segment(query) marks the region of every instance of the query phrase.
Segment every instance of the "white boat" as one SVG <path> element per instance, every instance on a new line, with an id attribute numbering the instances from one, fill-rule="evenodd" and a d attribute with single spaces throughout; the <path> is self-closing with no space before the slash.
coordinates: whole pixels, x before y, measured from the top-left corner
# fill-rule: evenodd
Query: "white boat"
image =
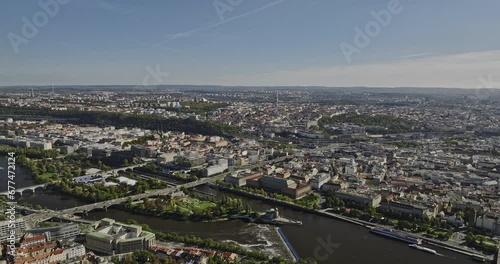
<path id="1" fill-rule="evenodd" d="M 416 244 L 409 244 L 410 247 L 423 251 L 429 253 L 433 254 L 437 254 L 437 251 L 432 249 L 420 246 Z"/>
<path id="2" fill-rule="evenodd" d="M 388 237 L 403 241 L 407 243 L 416 244 L 421 244 L 423 240 L 418 237 L 414 236 L 402 231 L 383 227 L 375 227 L 371 229 L 371 233 L 372 232 L 376 234 Z"/>

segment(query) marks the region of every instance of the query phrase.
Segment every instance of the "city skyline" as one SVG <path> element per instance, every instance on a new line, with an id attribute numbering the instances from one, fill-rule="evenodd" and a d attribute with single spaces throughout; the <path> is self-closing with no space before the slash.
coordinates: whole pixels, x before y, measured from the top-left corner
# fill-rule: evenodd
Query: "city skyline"
<path id="1" fill-rule="evenodd" d="M 500 49 L 499 0 L 208 0 L 40 0 L 32 1 L 5 1 L 0 12 L 0 156 L 0 250 L 0 263 L 76 263 L 150 264 L 175 263 L 206 264 L 316 264 L 349 263 L 462 264 L 473 262 L 500 263 Z"/>

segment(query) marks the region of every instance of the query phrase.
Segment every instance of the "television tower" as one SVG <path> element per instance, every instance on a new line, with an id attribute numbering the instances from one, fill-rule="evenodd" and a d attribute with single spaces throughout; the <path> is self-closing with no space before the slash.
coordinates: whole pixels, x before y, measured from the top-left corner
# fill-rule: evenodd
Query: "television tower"
<path id="1" fill-rule="evenodd" d="M 279 93 L 277 90 L 276 93 L 275 100 L 276 98 L 275 105 L 275 111 L 278 112 L 279 97 Z"/>

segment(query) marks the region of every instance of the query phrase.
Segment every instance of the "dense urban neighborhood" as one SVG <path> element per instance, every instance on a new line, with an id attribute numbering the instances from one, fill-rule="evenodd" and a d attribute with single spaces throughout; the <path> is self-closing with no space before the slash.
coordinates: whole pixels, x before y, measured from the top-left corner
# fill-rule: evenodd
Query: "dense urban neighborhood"
<path id="1" fill-rule="evenodd" d="M 365 228 L 367 232 L 418 244 L 431 245 L 433 249 L 417 246 L 434 253 L 454 252 L 479 261 L 497 261 L 500 236 L 500 111 L 498 93 L 491 92 L 488 97 L 478 96 L 474 90 L 458 89 L 384 89 L 304 87 L 213 87 L 209 86 L 109 87 L 5 87 L 0 90 L 0 150 L 4 156 L 0 172 L 6 184 L 2 183 L 0 237 L 4 263 L 315 263 L 322 259 L 313 252 L 302 258 L 286 235 L 286 228 L 306 229 L 308 225 L 289 210 L 332 220 L 332 224 L 344 222 Z M 194 232 L 159 229 L 133 217 L 129 219 L 114 219 L 118 212 L 162 221 L 198 225 L 224 225 L 267 226 L 268 235 L 276 241 L 271 247 L 253 248 L 236 241 Z M 69 201 L 64 204 L 42 203 L 43 197 L 54 199 L 55 195 Z"/>

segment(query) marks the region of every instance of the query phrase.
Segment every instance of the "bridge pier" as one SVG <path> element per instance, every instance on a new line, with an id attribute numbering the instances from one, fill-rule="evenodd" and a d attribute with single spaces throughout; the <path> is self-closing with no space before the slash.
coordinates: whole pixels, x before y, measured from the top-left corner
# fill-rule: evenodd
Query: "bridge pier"
<path id="1" fill-rule="evenodd" d="M 16 195 L 23 196 L 23 193 L 28 191 L 32 193 L 32 194 L 36 194 L 36 190 L 39 189 L 41 189 L 46 190 L 49 184 L 41 184 L 39 185 L 24 187 L 16 189 L 15 194 Z M 0 195 L 4 195 L 7 196 L 9 195 L 8 192 L 2 192 Z"/>
<path id="2" fill-rule="evenodd" d="M 73 215 L 80 212 L 84 216 L 89 216 L 89 211 L 101 208 L 107 211 L 108 207 L 119 204 L 125 202 L 123 197 L 102 202 L 97 202 L 93 204 L 89 204 L 81 206 L 75 206 L 75 207 L 63 210 L 55 211 L 49 214 L 42 212 L 26 216 L 27 219 L 32 219 L 33 221 L 40 220 L 47 218 L 49 219 L 53 217 L 59 216 L 63 216 L 67 214 Z M 133 201 L 147 197 L 152 197 L 162 195 L 167 195 L 179 190 L 183 187 L 189 188 L 207 183 L 212 180 L 221 179 L 224 175 L 224 174 L 202 179 L 195 182 L 188 183 L 164 189 L 158 190 L 151 190 L 144 193 L 134 195 L 130 197 Z M 36 187 L 49 187 L 49 185 L 45 184 Z"/>
<path id="3" fill-rule="evenodd" d="M 33 195 L 35 194 L 35 190 L 33 189 L 25 188 L 27 189 L 16 190 L 15 194 L 20 196 L 21 197 L 22 197 L 24 193 L 28 194 L 28 192 Z"/>

